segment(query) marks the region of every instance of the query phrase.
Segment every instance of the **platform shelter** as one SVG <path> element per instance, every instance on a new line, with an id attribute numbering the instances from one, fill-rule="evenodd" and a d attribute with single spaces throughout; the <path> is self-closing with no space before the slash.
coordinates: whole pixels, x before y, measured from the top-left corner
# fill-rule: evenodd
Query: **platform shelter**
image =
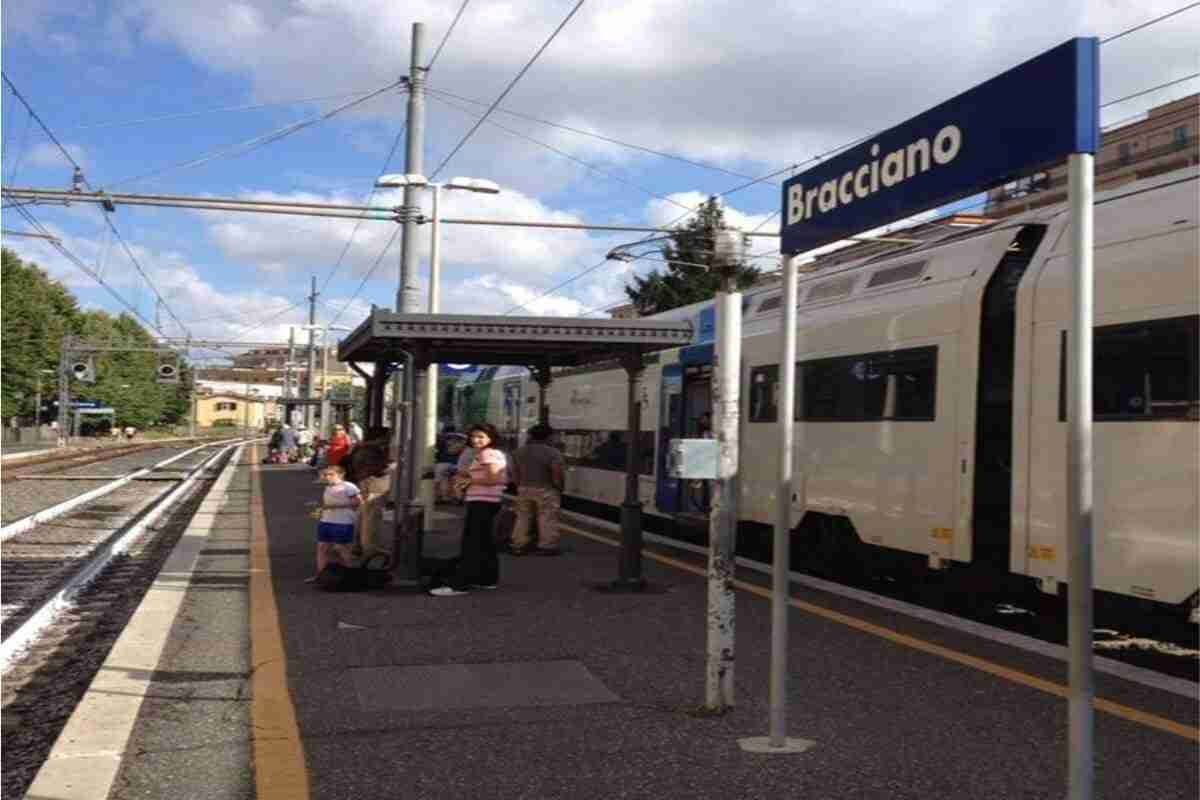
<path id="1" fill-rule="evenodd" d="M 547 394 L 555 368 L 581 366 L 605 361 L 619 363 L 628 375 L 628 435 L 625 497 L 622 506 L 619 575 L 612 588 L 638 591 L 645 587 L 641 566 L 642 509 L 637 490 L 641 412 L 638 387 L 647 353 L 690 345 L 694 336 L 689 321 L 634 320 L 392 313 L 378 308 L 339 344 L 338 357 L 368 379 L 368 425 L 382 425 L 384 418 L 384 387 L 389 376 L 402 365 L 399 396 L 401 402 L 393 409 L 392 424 L 400 457 L 400 468 L 392 490 L 398 513 L 396 537 L 403 577 L 419 586 L 422 543 L 421 514 L 415 499 L 420 472 L 415 456 L 433 444 L 422 441 L 424 426 L 414 423 L 422 418 L 417 388 L 432 363 L 527 366 L 540 388 L 539 420 L 548 422 Z M 367 376 L 363 363 L 374 364 L 373 374 Z"/>

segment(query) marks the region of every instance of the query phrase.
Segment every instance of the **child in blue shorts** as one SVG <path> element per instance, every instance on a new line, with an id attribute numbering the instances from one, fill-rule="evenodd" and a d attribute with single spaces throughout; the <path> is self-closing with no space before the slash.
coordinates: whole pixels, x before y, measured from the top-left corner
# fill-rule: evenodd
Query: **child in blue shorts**
<path id="1" fill-rule="evenodd" d="M 354 526 L 357 510 L 362 502 L 359 489 L 354 484 L 344 480 L 345 470 L 340 465 L 326 466 L 321 473 L 321 482 L 327 485 L 321 502 L 317 534 L 316 567 L 318 576 L 333 558 L 344 566 L 353 566 L 351 547 L 354 540 Z M 315 576 L 305 581 L 311 583 L 317 581 Z"/>

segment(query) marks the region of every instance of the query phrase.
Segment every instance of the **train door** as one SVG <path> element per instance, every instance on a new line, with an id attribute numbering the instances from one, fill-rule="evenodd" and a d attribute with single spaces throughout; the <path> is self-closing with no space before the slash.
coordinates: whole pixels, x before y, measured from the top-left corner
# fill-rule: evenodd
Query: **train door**
<path id="1" fill-rule="evenodd" d="M 662 366 L 658 428 L 659 439 L 657 449 L 658 456 L 656 490 L 656 506 L 660 512 L 673 513 L 679 511 L 679 498 L 680 480 L 666 475 L 666 463 L 670 439 L 683 437 L 683 397 L 682 393 L 683 381 L 683 366 L 679 364 L 670 364 Z"/>
<path id="2" fill-rule="evenodd" d="M 705 364 L 688 365 L 684 368 L 682 409 L 684 436 L 688 438 L 709 438 L 713 436 L 712 419 L 712 362 Z M 710 481 L 702 480 L 682 481 L 679 508 L 679 513 L 707 515 L 710 509 L 712 485 Z"/>
<path id="3" fill-rule="evenodd" d="M 1014 389 L 1015 316 L 1017 290 L 1021 279 L 1045 233 L 1045 226 L 1027 226 L 1021 229 L 989 280 L 983 296 L 980 320 L 978 381 L 976 398 L 975 463 L 973 494 L 973 538 L 972 561 L 983 566 L 1003 571 L 1009 571 L 1011 536 L 1012 469 Z"/>

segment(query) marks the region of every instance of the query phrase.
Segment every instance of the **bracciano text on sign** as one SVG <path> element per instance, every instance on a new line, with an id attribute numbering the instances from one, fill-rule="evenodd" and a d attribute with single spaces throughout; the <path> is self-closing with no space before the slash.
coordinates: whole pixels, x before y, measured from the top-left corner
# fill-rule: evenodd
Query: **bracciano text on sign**
<path id="1" fill-rule="evenodd" d="M 926 172 L 932 168 L 949 164 L 958 156 L 963 144 L 963 134 L 956 125 L 947 125 L 939 130 L 933 139 L 921 138 L 889 153 L 880 160 L 880 147 L 878 143 L 872 145 L 869 152 L 873 160 L 846 171 L 840 178 L 825 181 L 817 186 L 805 187 L 801 182 L 790 186 L 788 192 L 787 223 L 791 225 L 812 219 L 815 213 L 826 213 L 870 196 L 883 189 L 889 189 L 918 174 Z"/>

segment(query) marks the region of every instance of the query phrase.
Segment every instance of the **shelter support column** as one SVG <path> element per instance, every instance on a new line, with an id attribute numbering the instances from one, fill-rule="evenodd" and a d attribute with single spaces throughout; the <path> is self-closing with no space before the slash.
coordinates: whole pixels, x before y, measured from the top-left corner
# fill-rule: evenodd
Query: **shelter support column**
<path id="1" fill-rule="evenodd" d="M 532 368 L 535 380 L 539 387 L 539 397 L 538 422 L 543 425 L 549 425 L 550 412 L 548 398 L 548 393 L 552 380 L 551 369 L 548 363 Z"/>
<path id="2" fill-rule="evenodd" d="M 384 404 L 385 389 L 388 376 L 387 364 L 383 362 L 376 362 L 374 366 L 374 374 L 368 389 L 368 427 L 375 427 L 382 426 L 386 418 Z"/>
<path id="3" fill-rule="evenodd" d="M 640 387 L 644 369 L 640 354 L 636 352 L 626 357 L 624 365 L 628 382 L 628 436 L 626 457 L 625 495 L 621 510 L 621 541 L 619 555 L 619 577 L 614 587 L 630 590 L 644 589 L 645 582 L 642 576 L 642 504 L 639 497 L 639 469 L 641 458 L 639 443 L 641 418 Z"/>

